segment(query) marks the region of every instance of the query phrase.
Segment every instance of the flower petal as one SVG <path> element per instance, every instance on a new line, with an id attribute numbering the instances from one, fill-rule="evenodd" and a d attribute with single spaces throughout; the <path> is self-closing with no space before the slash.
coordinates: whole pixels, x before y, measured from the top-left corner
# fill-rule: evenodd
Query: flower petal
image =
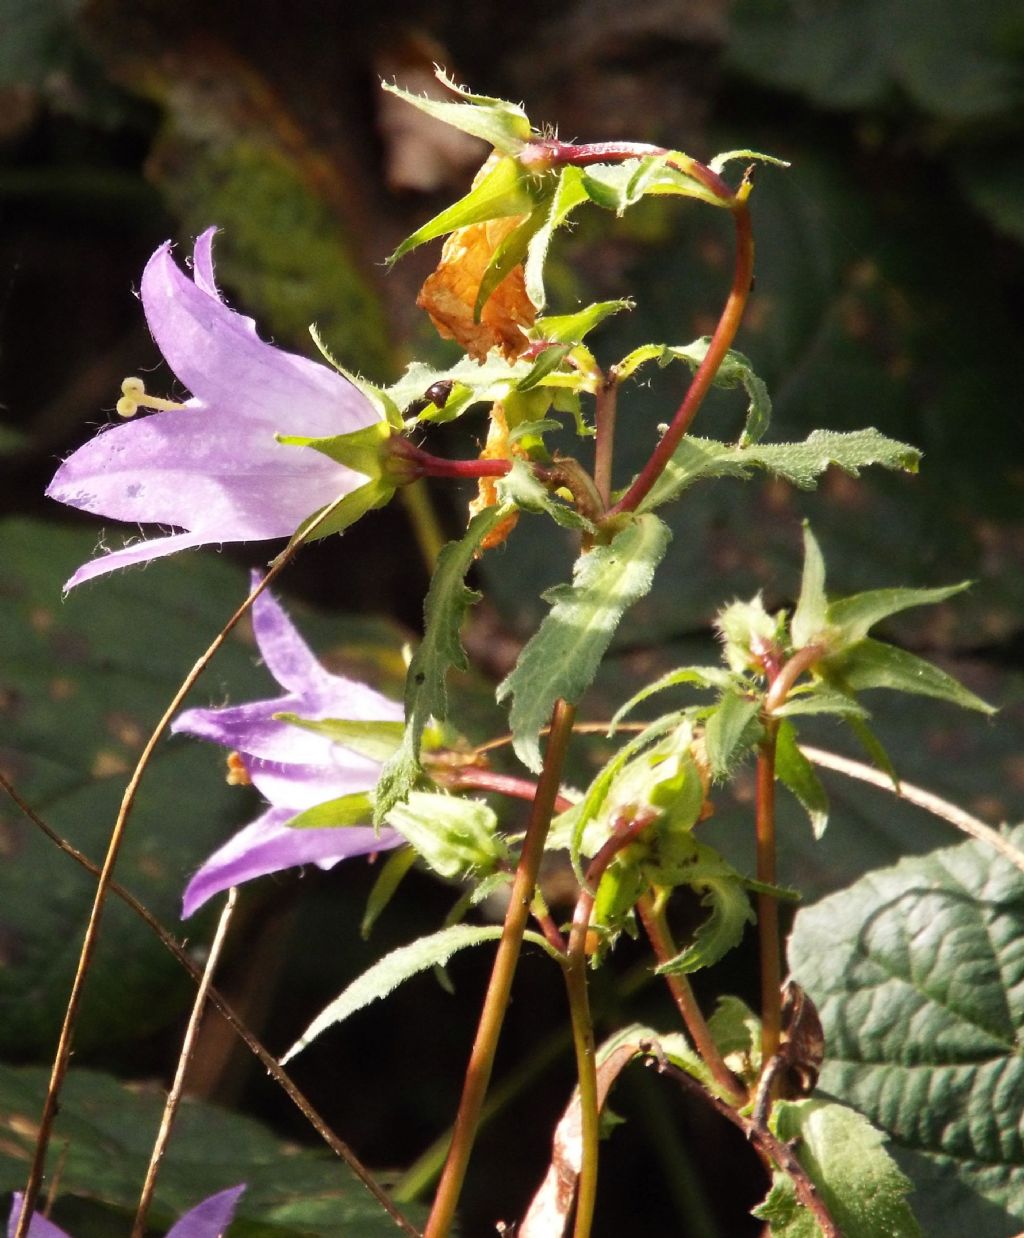
<path id="1" fill-rule="evenodd" d="M 148 263 L 141 281 L 142 301 L 151 332 L 173 372 L 201 403 L 213 406 L 244 408 L 250 421 L 261 420 L 276 432 L 314 437 L 339 434 L 363 428 L 379 420 L 379 413 L 368 399 L 336 371 L 259 340 L 253 320 L 231 310 L 205 288 L 213 274 L 209 240 L 204 240 L 198 247 L 198 282 L 189 279 L 172 258 L 169 242 L 159 248 Z"/>
<path id="2" fill-rule="evenodd" d="M 246 1188 L 246 1184 L 240 1184 L 211 1196 L 182 1216 L 176 1224 L 168 1231 L 166 1238 L 221 1238 L 232 1220 L 238 1200 Z"/>
<path id="3" fill-rule="evenodd" d="M 147 562 L 154 559 L 208 543 L 209 539 L 200 534 L 182 533 L 134 543 L 104 554 L 84 564 L 68 579 L 63 588 L 65 593 L 85 581 L 129 565 Z"/>
<path id="4" fill-rule="evenodd" d="M 182 918 L 188 918 L 213 895 L 254 878 L 312 862 L 325 869 L 347 858 L 393 848 L 403 841 L 396 831 L 386 828 L 378 831 L 370 827 L 349 827 L 322 829 L 290 829 L 284 823 L 296 814 L 293 809 L 272 808 L 254 822 L 244 828 L 209 858 L 190 881 L 184 892 Z"/>
<path id="5" fill-rule="evenodd" d="M 321 685 L 328 676 L 279 603 L 269 590 L 265 590 L 253 603 L 252 618 L 255 637 L 264 662 L 279 684 L 292 692 L 302 694 L 313 684 Z M 259 572 L 253 572 L 251 579 L 252 588 L 259 582 Z"/>
<path id="6" fill-rule="evenodd" d="M 212 255 L 212 240 L 218 230 L 216 225 L 208 228 L 196 238 L 193 251 L 193 280 L 197 287 L 215 299 L 222 300 L 220 293 L 216 285 Z"/>
<path id="7" fill-rule="evenodd" d="M 37 1212 L 32 1217 L 27 1233 L 27 1238 L 69 1238 L 68 1234 Z M 7 1230 L 8 1238 L 13 1238 L 20 1218 L 23 1196 L 22 1192 L 15 1192 L 12 1201 L 12 1207 Z"/>
<path id="8" fill-rule="evenodd" d="M 170 525 L 203 534 L 206 541 L 255 540 L 290 536 L 310 514 L 367 481 L 364 475 L 336 463 L 322 453 L 277 442 L 266 427 L 248 422 L 245 411 L 201 409 L 194 406 L 158 413 L 101 432 L 71 455 L 59 468 L 46 492 L 48 496 L 71 506 L 124 521 Z"/>
<path id="9" fill-rule="evenodd" d="M 372 790 L 378 781 L 381 767 L 378 763 L 336 747 L 332 760 L 315 766 L 270 761 L 257 758 L 247 758 L 245 763 L 251 782 L 271 804 L 289 808 L 293 814 L 332 799 Z"/>

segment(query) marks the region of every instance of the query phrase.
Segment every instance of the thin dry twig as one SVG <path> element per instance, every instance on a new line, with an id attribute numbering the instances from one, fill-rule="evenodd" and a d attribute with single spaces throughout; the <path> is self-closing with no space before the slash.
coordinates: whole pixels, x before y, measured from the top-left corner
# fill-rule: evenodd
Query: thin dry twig
<path id="1" fill-rule="evenodd" d="M 921 808 L 974 838 L 992 847 L 1024 873 L 1024 853 L 999 832 L 957 806 L 935 794 L 901 779 L 897 785 L 882 771 L 845 756 L 807 745 L 800 745 L 800 750 L 813 763 L 887 791 Z"/>
<path id="2" fill-rule="evenodd" d="M 159 1130 L 153 1145 L 131 1233 L 131 1238 L 142 1238 L 160 1167 L 182 1097 L 186 1072 L 193 1053 L 213 976 L 220 957 L 237 898 L 237 888 L 231 887 L 220 917 L 197 991 L 183 1041 L 174 1078 L 166 1100 Z"/>
<path id="3" fill-rule="evenodd" d="M 352 1171 L 400 1229 L 413 1238 L 419 1238 L 419 1232 L 402 1214 L 348 1145 L 337 1136 L 281 1066 L 218 990 L 211 984 L 207 995 L 208 999 L 295 1106 L 324 1142 Z M 203 974 L 183 947 L 139 900 L 117 881 L 111 881 L 109 889 L 147 925 L 161 943 L 198 984 Z M 0 772 L 0 787 L 35 826 L 61 850 L 93 876 L 99 877 L 101 868 L 61 836 L 24 800 L 8 780 Z"/>

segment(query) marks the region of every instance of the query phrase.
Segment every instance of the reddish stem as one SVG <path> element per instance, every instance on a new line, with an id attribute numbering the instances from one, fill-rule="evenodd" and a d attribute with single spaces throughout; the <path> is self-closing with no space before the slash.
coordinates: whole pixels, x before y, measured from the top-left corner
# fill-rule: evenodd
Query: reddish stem
<path id="1" fill-rule="evenodd" d="M 658 480 L 690 426 L 712 384 L 717 371 L 734 340 L 749 296 L 753 275 L 754 247 L 750 215 L 744 200 L 737 199 L 731 209 L 736 231 L 736 257 L 733 281 L 728 298 L 704 359 L 698 368 L 687 392 L 669 427 L 640 473 L 618 503 L 608 510 L 607 519 L 622 513 L 634 511 Z"/>
<path id="2" fill-rule="evenodd" d="M 431 776 L 436 783 L 450 790 L 476 790 L 503 795 L 532 802 L 537 794 L 537 781 L 475 767 L 447 768 L 440 766 L 430 770 Z M 557 793 L 554 800 L 554 810 L 559 813 L 566 811 L 573 806 L 573 801 Z"/>
<path id="3" fill-rule="evenodd" d="M 777 900 L 770 893 L 759 893 L 757 897 L 759 938 L 761 962 L 762 1063 L 767 1064 L 779 1049 L 781 1030 L 781 957 Z M 766 734 L 759 747 L 757 766 L 756 799 L 756 873 L 758 881 L 768 885 L 776 884 L 775 785 L 775 757 L 778 722 L 769 719 L 765 722 Z"/>
<path id="4" fill-rule="evenodd" d="M 642 143 L 618 142 L 604 142 L 585 144 L 564 143 L 554 137 L 530 142 L 519 154 L 518 159 L 525 167 L 543 170 L 562 165 L 585 166 L 598 163 L 621 162 L 630 159 L 654 156 L 667 156 L 666 163 L 703 184 L 714 196 L 729 204 L 736 194 L 719 175 L 698 161 L 664 147 Z"/>
<path id="5" fill-rule="evenodd" d="M 506 459 L 448 459 L 433 455 L 416 446 L 406 438 L 396 435 L 389 443 L 389 452 L 394 462 L 392 468 L 404 484 L 426 477 L 477 479 L 483 477 L 503 477 L 511 470 L 512 462 Z"/>

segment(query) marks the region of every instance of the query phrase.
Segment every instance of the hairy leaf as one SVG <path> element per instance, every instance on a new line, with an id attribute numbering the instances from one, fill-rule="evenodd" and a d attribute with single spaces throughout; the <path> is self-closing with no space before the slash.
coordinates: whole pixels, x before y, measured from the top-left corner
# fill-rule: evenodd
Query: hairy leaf
<path id="1" fill-rule="evenodd" d="M 700 688 L 725 690 L 733 681 L 733 676 L 723 668 L 718 666 L 692 666 L 674 669 L 639 691 L 617 710 L 610 723 L 609 734 L 613 733 L 620 721 L 638 705 L 655 693 L 683 684 L 692 684 Z"/>
<path id="2" fill-rule="evenodd" d="M 423 971 L 446 964 L 453 955 L 460 950 L 500 938 L 502 931 L 501 925 L 477 926 L 455 925 L 419 939 L 386 955 L 354 981 L 317 1016 L 302 1035 L 280 1060 L 283 1065 L 296 1055 L 325 1030 L 376 1000 L 385 997 L 406 980 Z M 537 934 L 528 931 L 525 937 L 551 952 L 547 942 Z"/>
<path id="3" fill-rule="evenodd" d="M 847 645 L 861 640 L 876 623 L 889 616 L 914 607 L 939 603 L 970 587 L 970 580 L 953 585 L 931 589 L 891 588 L 867 591 L 836 600 L 828 608 L 828 622 L 840 631 L 842 644 Z"/>
<path id="4" fill-rule="evenodd" d="M 738 762 L 742 760 L 758 741 L 762 730 L 757 718 L 762 703 L 758 699 L 742 695 L 735 691 L 726 691 L 722 695 L 718 704 L 708 716 L 705 726 L 705 745 L 708 759 L 714 778 L 719 779 L 726 777 Z"/>
<path id="5" fill-rule="evenodd" d="M 821 838 L 828 823 L 829 805 L 828 797 L 812 765 L 799 749 L 796 742 L 796 733 L 791 723 L 782 722 L 777 733 L 775 769 L 777 777 L 797 799 L 808 815 L 815 838 Z"/>
<path id="6" fill-rule="evenodd" d="M 376 790 L 375 823 L 379 824 L 391 808 L 408 794 L 420 770 L 419 751 L 423 732 L 430 717 L 442 720 L 447 716 L 446 678 L 449 667 L 464 670 L 468 665 L 461 643 L 460 630 L 467 608 L 480 598 L 478 594 L 466 587 L 464 577 L 482 540 L 510 511 L 510 507 L 500 506 L 487 509 L 474 517 L 462 539 L 448 544 L 441 553 L 424 606 L 425 620 L 424 637 L 411 661 L 406 680 L 405 703 L 406 722 L 401 746 L 383 768 Z"/>
<path id="7" fill-rule="evenodd" d="M 501 99 L 473 94 L 458 85 L 441 70 L 436 70 L 436 76 L 446 87 L 461 98 L 462 102 L 439 100 L 411 93 L 392 83 L 382 83 L 383 89 L 399 97 L 417 109 L 459 130 L 487 141 L 497 150 L 508 155 L 517 155 L 531 137 L 530 121 L 521 107 Z"/>
<path id="8" fill-rule="evenodd" d="M 818 544 L 811 531 L 809 523 L 805 522 L 803 531 L 804 549 L 804 564 L 799 598 L 790 623 L 790 631 L 795 648 L 802 648 L 820 637 L 826 627 L 828 607 L 825 591 L 825 564 Z"/>
<path id="9" fill-rule="evenodd" d="M 884 1147 L 886 1137 L 860 1114 L 840 1104 L 814 1099 L 776 1102 L 770 1121 L 779 1139 L 794 1145 L 797 1157 L 806 1170 L 843 1238 L 922 1238 L 922 1232 L 906 1199 L 913 1186 Z M 753 1214 L 770 1223 L 771 1238 L 820 1238 L 820 1229 L 812 1214 L 799 1204 L 791 1178 L 776 1169 L 770 1194 Z"/>
<path id="10" fill-rule="evenodd" d="M 521 654 L 514 669 L 497 688 L 498 701 L 512 697 L 510 720 L 516 754 L 532 771 L 540 771 L 542 764 L 538 738 L 559 697 L 575 704 L 591 682 L 625 610 L 650 590 L 655 568 L 663 556 L 670 536 L 665 525 L 655 518 L 643 517 L 630 522 L 607 546 L 598 546 L 582 555 L 575 565 L 573 584 L 554 587 L 543 596 L 553 607 Z"/>
<path id="11" fill-rule="evenodd" d="M 716 963 L 729 951 L 740 944 L 747 924 L 753 922 L 755 918 L 743 880 L 711 849 L 698 843 L 699 858 L 687 883 L 693 888 L 703 891 L 702 905 L 711 909 L 710 915 L 696 930 L 692 943 L 671 959 L 656 967 L 657 974 L 687 974 Z"/>
<path id="12" fill-rule="evenodd" d="M 758 468 L 782 478 L 803 489 L 813 489 L 820 475 L 833 465 L 856 477 L 861 468 L 874 465 L 916 473 L 921 453 L 909 445 L 890 439 L 872 428 L 846 433 L 816 430 L 803 443 L 755 444 L 745 447 L 697 438 L 684 438 L 664 472 L 637 510 L 648 511 L 674 498 L 700 477 L 746 476 L 751 469 Z"/>
<path id="13" fill-rule="evenodd" d="M 971 841 L 878 870 L 797 915 L 788 953 L 792 973 L 818 1005 L 829 1048 L 820 1082 L 823 1090 L 856 1107 L 892 1137 L 894 1154 L 919 1187 L 914 1205 L 928 1234 L 984 1234 L 986 1238 L 1009 1238 L 1024 1229 L 1024 1141 L 1020 1121 L 1020 1098 L 1024 1091 L 1024 1062 L 1019 1049 L 1024 1018 L 1024 875 L 984 843 Z M 1024 827 L 1010 835 L 1019 847 L 1024 839 Z"/>
<path id="14" fill-rule="evenodd" d="M 413 791 L 405 803 L 396 805 L 387 813 L 386 822 L 399 832 L 435 872 L 448 879 L 479 877 L 494 871 L 498 863 L 508 858 L 508 850 L 497 829 L 497 819 L 493 810 L 481 800 L 458 798 L 445 794 Z"/>
<path id="15" fill-rule="evenodd" d="M 515 461 L 509 473 L 498 482 L 498 491 L 505 500 L 528 512 L 546 514 L 562 527 L 580 530 L 594 531 L 593 523 L 575 509 L 558 499 L 534 477 L 528 466 L 523 461 Z"/>
<path id="16" fill-rule="evenodd" d="M 882 688 L 940 699 L 952 704 L 990 714 L 995 713 L 995 708 L 967 689 L 951 676 L 930 662 L 895 646 L 867 638 L 823 663 L 823 673 L 834 678 L 842 688 L 855 692 L 876 688 Z"/>

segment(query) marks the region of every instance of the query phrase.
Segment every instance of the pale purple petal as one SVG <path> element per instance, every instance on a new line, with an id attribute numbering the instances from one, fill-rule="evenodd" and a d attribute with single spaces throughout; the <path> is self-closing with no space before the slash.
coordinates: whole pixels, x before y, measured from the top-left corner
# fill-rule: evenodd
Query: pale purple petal
<path id="1" fill-rule="evenodd" d="M 212 255 L 212 240 L 218 229 L 212 225 L 196 238 L 193 251 L 193 280 L 201 290 L 217 300 L 222 300 L 215 279 Z"/>
<path id="2" fill-rule="evenodd" d="M 147 264 L 141 283 L 141 297 L 151 332 L 173 372 L 198 401 L 211 406 L 244 408 L 250 422 L 262 421 L 275 432 L 309 436 L 328 436 L 363 428 L 379 420 L 379 412 L 361 392 L 334 370 L 259 340 L 252 320 L 232 311 L 217 298 L 186 276 L 172 257 L 169 242 L 158 249 Z M 205 256 L 200 246 L 200 257 L 205 281 Z"/>
<path id="3" fill-rule="evenodd" d="M 27 1232 L 29 1238 L 69 1238 L 68 1234 L 36 1211 L 33 1216 Z M 14 1237 L 20 1217 L 23 1197 L 22 1192 L 16 1192 L 13 1197 L 7 1232 L 9 1238 Z"/>
<path id="4" fill-rule="evenodd" d="M 265 664 L 279 684 L 294 693 L 303 693 L 313 684 L 321 684 L 329 677 L 270 590 L 265 590 L 253 603 L 252 616 L 255 638 Z M 251 581 L 253 588 L 259 582 L 259 573 L 254 572 Z"/>
<path id="5" fill-rule="evenodd" d="M 208 544 L 208 539 L 200 534 L 184 533 L 165 536 L 147 541 L 139 541 L 117 550 L 106 553 L 82 565 L 65 583 L 64 592 L 86 581 L 126 566 L 147 562 L 186 549 Z"/>
<path id="6" fill-rule="evenodd" d="M 221 1238 L 232 1220 L 238 1200 L 246 1188 L 245 1183 L 218 1193 L 205 1200 L 182 1216 L 176 1224 L 167 1232 L 166 1238 Z"/>
<path id="7" fill-rule="evenodd" d="M 284 825 L 296 812 L 286 808 L 272 808 L 237 834 L 209 858 L 190 881 L 184 893 L 182 917 L 188 918 L 213 895 L 255 878 L 307 863 L 314 863 L 325 870 L 346 858 L 386 850 L 401 844 L 402 837 L 389 827 L 378 831 L 370 827 L 347 827 L 320 829 L 292 829 Z"/>
<path id="8" fill-rule="evenodd" d="M 245 758 L 245 764 L 252 783 L 271 804 L 290 808 L 294 813 L 313 807 L 328 800 L 374 789 L 378 780 L 381 768 L 378 763 L 337 748 L 331 760 L 315 767 Z"/>
<path id="9" fill-rule="evenodd" d="M 204 534 L 205 541 L 258 540 L 290 536 L 304 519 L 339 496 L 365 483 L 366 477 L 314 450 L 281 444 L 265 426 L 250 421 L 244 408 L 200 409 L 192 406 L 158 413 L 103 430 L 62 463 L 46 491 L 48 496 L 71 506 L 122 521 L 165 524 Z"/>

